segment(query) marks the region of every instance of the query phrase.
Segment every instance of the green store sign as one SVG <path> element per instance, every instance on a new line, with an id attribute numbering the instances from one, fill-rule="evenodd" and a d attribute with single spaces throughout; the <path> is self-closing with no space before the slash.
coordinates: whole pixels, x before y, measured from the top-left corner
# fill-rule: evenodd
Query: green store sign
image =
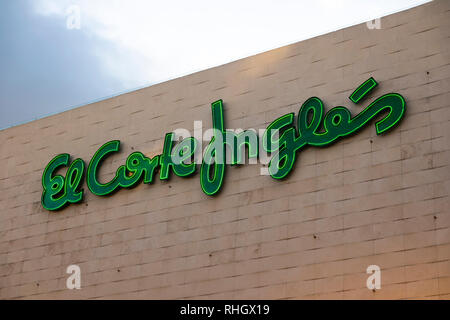
<path id="1" fill-rule="evenodd" d="M 118 168 L 114 178 L 107 183 L 98 182 L 98 170 L 107 156 L 120 150 L 120 141 L 116 140 L 110 141 L 101 146 L 93 156 L 86 169 L 85 162 L 79 158 L 70 163 L 70 155 L 66 153 L 58 155 L 49 162 L 42 175 L 42 183 L 43 189 L 41 201 L 43 208 L 52 211 L 59 210 L 71 203 L 77 203 L 83 200 L 84 191 L 81 186 L 85 178 L 90 191 L 97 196 L 107 196 L 123 188 L 130 188 L 140 183 L 151 184 L 159 172 L 159 180 L 168 180 L 172 171 L 178 177 L 186 177 L 194 174 L 200 166 L 200 187 L 206 195 L 216 195 L 223 185 L 227 161 L 233 165 L 243 164 L 245 160 L 245 147 L 247 147 L 249 158 L 259 158 L 259 141 L 255 131 L 247 130 L 237 134 L 225 129 L 222 99 L 211 103 L 213 135 L 204 153 L 201 164 L 191 160 L 199 145 L 198 141 L 193 137 L 189 137 L 174 145 L 174 133 L 166 133 L 162 154 L 150 158 L 139 152 L 133 152 L 127 158 L 125 164 Z M 405 113 L 406 107 L 405 99 L 398 93 L 388 93 L 376 99 L 357 115 L 353 117 L 347 108 L 339 106 L 333 108 L 324 114 L 323 102 L 317 97 L 308 98 L 299 109 L 296 123 L 294 113 L 288 113 L 273 121 L 266 129 L 262 137 L 262 148 L 272 156 L 268 166 L 268 172 L 272 178 L 283 179 L 291 172 L 295 163 L 297 152 L 308 146 L 322 147 L 327 146 L 341 138 L 355 133 L 381 112 L 386 115 L 375 123 L 376 133 L 380 135 L 390 130 L 401 120 Z M 377 86 L 377 82 L 371 77 L 358 87 L 349 98 L 356 105 L 371 91 Z M 65 177 L 55 174 L 58 168 L 69 166 Z M 231 149 L 231 159 L 227 159 L 226 147 Z"/>

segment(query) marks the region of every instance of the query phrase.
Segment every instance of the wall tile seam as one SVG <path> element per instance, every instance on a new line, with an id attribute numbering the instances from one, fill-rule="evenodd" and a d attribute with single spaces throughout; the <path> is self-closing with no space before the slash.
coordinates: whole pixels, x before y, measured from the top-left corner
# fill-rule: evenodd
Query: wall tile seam
<path id="1" fill-rule="evenodd" d="M 359 273 L 350 272 L 346 273 L 341 272 L 333 273 L 329 273 L 320 277 L 314 278 L 304 278 L 300 281 L 319 280 L 323 280 L 337 276 L 344 276 L 344 278 L 349 276 L 354 277 L 361 277 L 365 278 L 366 274 L 364 270 Z M 423 267 L 434 264 L 437 265 L 442 264 L 442 262 L 450 262 L 450 260 L 446 260 L 444 261 L 423 263 L 419 263 L 411 265 L 394 266 L 389 268 L 383 269 L 384 272 L 394 272 L 399 270 L 404 270 L 403 273 L 407 273 L 407 267 Z M 282 268 L 274 270 L 267 270 L 254 273 L 255 274 L 272 274 L 277 271 L 295 269 L 300 269 L 323 264 L 324 263 L 318 263 L 305 266 Z M 418 274 L 418 278 L 411 280 L 405 280 L 406 282 L 427 280 L 437 278 L 449 278 L 448 275 L 439 275 L 439 270 L 437 270 L 438 275 L 437 277 L 433 275 L 430 277 L 425 276 L 425 279 Z M 200 281 L 208 281 L 217 279 L 221 279 L 245 277 L 245 274 L 236 274 L 225 277 L 219 277 L 215 278 L 210 276 L 209 277 Z M 143 278 L 144 280 L 154 276 L 144 276 L 142 277 L 124 277 L 114 281 L 123 281 Z M 66 276 L 59 276 L 61 277 L 45 279 L 45 281 L 50 282 L 57 280 L 64 280 Z M 87 287 L 101 284 L 101 282 L 87 282 L 89 283 Z M 28 282 L 23 282 L 9 287 L 14 287 L 26 284 Z M 191 282 L 183 282 L 183 284 L 196 283 L 197 279 Z M 107 274 L 113 272 L 112 270 L 103 273 Z M 282 278 L 286 281 L 291 281 L 291 279 Z M 95 277 L 94 273 L 88 275 L 92 277 Z M 212 269 L 207 267 L 198 270 L 207 269 Z M 179 271 L 182 274 L 187 272 L 185 271 Z M 61 268 L 55 268 L 55 270 L 59 270 Z M 392 284 L 397 282 L 388 282 Z M 168 274 L 164 274 L 161 276 L 165 276 Z M 43 283 L 42 279 L 39 283 Z M 126 272 L 123 268 L 122 271 Z M 364 286 L 360 287 L 364 289 Z"/>
<path id="2" fill-rule="evenodd" d="M 381 207 L 375 209 L 359 210 L 331 216 L 315 218 L 296 223 L 295 224 L 313 222 L 311 221 L 319 222 L 327 219 L 339 217 L 344 217 L 353 213 L 359 213 L 371 211 L 384 208 L 395 207 L 399 205 L 389 205 Z M 207 225 L 205 227 L 211 227 L 215 226 L 217 227 L 226 226 L 230 223 L 237 222 L 243 220 L 261 217 L 265 217 L 282 213 L 296 212 L 296 209 L 287 209 L 276 213 L 269 213 L 256 216 L 252 216 L 248 218 L 240 218 L 222 223 Z M 82 237 L 65 240 L 62 243 L 80 240 L 89 239 L 93 236 L 106 235 L 113 235 L 118 232 L 122 231 L 131 230 L 130 226 L 125 228 L 107 232 L 92 234 Z M 180 232 L 178 231 L 172 232 L 163 232 L 150 237 L 146 236 L 134 239 L 136 240 L 145 239 L 149 239 L 160 236 L 161 234 L 169 236 L 171 234 L 176 234 Z M 45 232 L 45 233 L 34 235 L 27 237 L 21 237 L 17 239 L 9 240 L 1 240 L 0 243 L 8 242 L 10 241 L 28 239 L 42 235 L 46 235 L 49 233 Z M 263 227 L 256 229 L 251 230 L 253 231 L 259 231 L 267 229 L 277 228 L 287 224 L 282 224 L 271 227 Z M 239 233 L 234 233 L 226 234 L 223 236 L 230 235 L 238 236 L 241 235 L 246 234 L 246 232 L 241 232 Z M 51 244 L 51 239 L 48 239 L 48 242 L 31 248 L 36 248 Z M 434 211 L 425 215 L 420 215 L 419 217 L 429 216 L 441 212 L 439 211 Z M 361 227 L 362 226 L 352 227 L 338 229 L 343 231 L 350 230 Z M 439 196 L 430 198 L 430 200 L 448 198 L 448 196 Z M 388 221 L 394 222 L 400 220 L 407 220 L 412 217 L 407 217 L 409 218 L 389 220 Z M 190 231 L 200 229 L 198 228 L 189 228 L 182 231 Z M 415 187 L 400 188 L 400 190 L 414 189 Z M 211 238 L 207 238 L 200 241 L 216 239 L 220 237 L 215 237 Z M 73 228 L 68 228 L 66 229 L 53 231 L 58 232 L 69 230 Z M 398 204 L 401 205 L 418 202 L 416 201 L 410 201 L 412 202 Z M 378 224 L 369 223 L 363 226 L 376 225 Z M 188 243 L 194 243 L 198 240 L 187 242 Z M 82 225 L 77 228 L 85 229 Z M 159 223 L 165 223 L 166 221 Z M 100 226 L 103 223 L 99 223 Z M 348 200 L 346 199 L 342 201 Z"/>
<path id="3" fill-rule="evenodd" d="M 254 232 L 258 232 L 266 230 L 277 229 L 288 224 L 280 224 L 280 225 L 261 227 L 251 230 Z M 211 240 L 225 236 L 238 236 L 245 235 L 245 232 L 241 232 L 239 233 L 226 233 L 218 237 L 205 238 L 198 241 Z M 163 232 L 157 235 L 151 236 L 144 236 L 132 240 L 146 240 L 154 238 L 157 238 L 162 235 L 166 236 L 170 235 Z M 307 221 L 295 223 L 295 224 L 299 224 L 313 222 L 320 222 L 325 220 L 330 217 L 324 217 L 326 218 L 312 219 Z M 91 235 L 88 236 L 71 239 L 64 240 L 63 242 L 69 243 L 69 242 L 77 240 L 89 239 L 93 236 Z M 201 229 L 205 229 L 203 228 L 193 228 L 189 230 L 177 231 L 169 233 L 174 235 L 182 233 L 186 231 L 192 231 Z M 357 229 L 361 228 L 361 225 L 356 227 L 340 228 L 336 230 L 343 231 Z M 227 227 L 230 223 L 230 222 L 225 222 L 227 223 L 206 226 L 206 228 L 210 228 L 213 226 Z M 118 231 L 106 232 L 108 233 L 94 234 L 97 235 L 112 235 Z M 49 243 L 45 243 L 31 248 L 41 247 L 51 243 L 49 238 Z M 240 219 L 231 222 L 232 223 L 236 223 L 242 220 L 247 220 L 245 219 Z M 183 244 L 193 243 L 197 242 L 197 240 L 193 241 L 185 242 Z M 436 214 L 438 212 L 433 212 L 426 215 L 420 217 Z M 284 213 L 288 213 L 294 210 L 285 210 Z M 126 228 L 121 230 L 123 231 L 129 230 L 131 228 Z M 334 218 L 341 216 L 342 215 L 331 216 Z M 100 246 L 101 247 L 106 247 L 110 245 Z M 410 217 L 404 220 L 412 219 Z M 367 225 L 373 225 L 371 222 Z M 3 244 L 6 241 L 2 241 Z M 35 236 L 31 236 L 30 238 Z"/>
<path id="4" fill-rule="evenodd" d="M 230 262 L 225 264 L 232 264 L 230 265 L 236 264 L 240 262 L 246 262 L 255 261 L 273 258 L 286 257 L 305 252 L 319 250 L 324 248 L 328 249 L 331 247 L 327 246 L 325 247 L 321 247 L 309 249 L 304 250 L 299 252 L 298 250 L 293 251 L 276 255 L 271 254 L 266 256 L 260 256 L 255 258 L 238 260 Z M 408 249 L 403 248 L 399 250 L 388 251 L 357 257 L 343 258 L 327 261 L 326 263 L 352 260 L 356 258 L 374 257 L 388 253 L 403 252 L 415 251 L 420 249 L 424 249 L 431 248 L 438 246 L 444 246 L 450 242 L 440 244 L 435 244 L 427 246 L 420 247 L 416 247 Z M 139 267 L 147 266 L 151 265 L 155 263 L 161 263 L 171 261 L 182 260 L 189 257 L 189 258 L 206 256 L 208 254 L 201 254 L 199 255 L 190 255 L 183 257 L 177 257 L 168 259 L 158 260 L 131 265 L 131 267 Z M 153 275 L 175 273 L 181 271 L 191 271 L 196 270 L 199 268 L 197 267 L 191 269 L 177 270 L 170 272 L 163 272 L 155 274 L 150 274 Z M 202 267 L 210 267 L 220 265 L 224 265 L 224 263 L 220 263 L 220 260 L 219 263 Z M 40 269 L 27 270 L 29 271 L 36 271 L 45 270 L 45 267 Z M 237 248 L 231 248 L 230 249 L 226 249 L 223 251 L 233 251 Z M 442 260 L 436 260 L 433 262 L 438 262 L 447 261 L 448 259 Z M 112 268 L 103 271 L 114 270 L 118 267 Z M 115 256 L 118 258 L 129 254 Z M 102 260 L 109 260 L 107 256 Z M 80 263 L 92 261 L 91 260 L 87 260 Z M 365 240 L 368 242 L 375 241 L 373 240 Z M 98 260 L 93 262 L 99 263 Z M 338 245 L 332 247 L 338 247 Z M 303 266 L 310 265 L 307 264 Z M 394 238 L 398 236 L 392 237 Z"/>
<path id="5" fill-rule="evenodd" d="M 358 182 L 361 183 L 365 183 L 367 182 L 381 180 L 389 178 L 387 177 L 382 177 L 378 179 L 372 179 L 364 181 Z M 131 217 L 141 215 L 147 215 L 152 213 L 150 212 L 143 212 L 145 213 L 140 213 L 136 215 L 129 215 L 123 217 Z M 96 224 L 101 224 L 109 221 L 110 222 L 114 220 L 115 220 L 115 218 L 111 218 L 113 219 L 100 221 Z M 175 218 L 170 220 L 162 220 L 156 223 L 167 222 L 176 219 L 182 219 L 183 217 L 179 218 Z M 429 183 L 433 185 L 437 183 L 444 182 L 447 180 L 443 179 L 445 180 Z M 317 189 L 319 190 L 308 192 L 310 193 L 319 192 L 317 191 L 329 190 L 327 189 Z M 201 213 L 197 215 L 194 216 L 198 217 L 207 214 L 205 213 Z M 346 201 L 348 199 L 345 199 L 341 200 L 336 201 L 338 202 Z M 262 202 L 254 202 L 256 203 L 251 203 L 253 204 L 264 203 Z M 4 220 L 8 221 L 15 218 L 13 217 L 9 219 Z M 445 166 L 443 166 L 439 166 L 435 168 L 441 168 Z M 272 200 L 267 200 L 263 202 L 273 201 L 273 198 Z M 219 212 L 223 210 L 216 210 L 218 211 L 213 211 L 215 212 Z M 40 224 L 48 223 L 49 222 L 44 222 L 42 223 L 37 223 Z M 309 206 L 305 206 L 304 208 L 311 207 Z M 290 196 L 285 197 L 288 198 L 292 196 Z M 57 220 L 60 221 L 64 221 L 62 220 Z M 374 195 L 376 194 L 372 194 L 370 195 Z M 408 203 L 404 203 L 402 204 L 406 204 Z M 12 229 L 10 230 L 14 230 L 16 229 Z M 414 188 L 414 185 L 413 187 L 410 188 Z M 381 194 L 383 193 L 382 191 Z M 365 211 L 367 210 L 362 210 Z M 159 211 L 154 211 L 157 212 Z M 35 225 L 37 224 L 32 224 Z"/>
<path id="6" fill-rule="evenodd" d="M 253 289 L 261 289 L 275 287 L 279 286 L 280 284 L 286 286 L 287 282 L 277 283 L 266 285 L 258 285 L 250 287 L 240 289 L 236 289 L 219 291 L 215 291 L 208 293 L 194 296 L 200 297 L 205 296 L 217 293 L 236 293 L 240 291 L 245 291 Z M 348 292 L 357 291 L 362 288 L 348 289 L 343 289 L 338 290 L 324 291 L 319 291 L 311 295 L 315 295 L 321 293 L 337 293 L 341 292 L 344 293 Z M 415 284 L 425 281 L 413 281 L 398 283 L 386 284 L 383 288 L 396 286 L 401 285 L 405 286 L 409 284 Z M 143 292 L 148 291 L 149 287 L 145 289 L 141 289 L 130 291 L 128 291 L 124 294 L 129 294 Z M 85 298 L 95 299 L 104 297 L 104 295 L 94 296 L 96 295 L 85 296 Z M 150 288 L 152 289 L 161 289 L 170 288 L 173 286 L 166 286 L 162 287 Z M 422 296 L 407 295 L 404 299 L 418 297 Z M 189 299 L 192 295 L 178 297 L 181 299 Z M 64 292 L 65 291 L 59 290 L 49 291 L 48 293 Z M 31 297 L 44 294 L 42 293 L 35 294 L 29 295 Z M 437 293 L 428 296 L 435 296 L 442 295 L 442 293 Z M 383 291 L 378 291 L 381 296 L 383 296 Z M 123 293 L 119 293 L 115 295 L 123 295 Z M 430 279 L 438 281 L 440 279 Z M 307 282 L 309 281 L 301 281 L 301 283 Z M 287 297 L 287 295 L 283 295 L 283 297 Z M 444 292 L 445 295 L 448 292 Z M 18 296 L 12 296 L 15 297 L 20 297 Z M 114 294 L 111 296 L 115 296 Z M 424 280 L 429 281 L 431 280 Z"/>
<path id="7" fill-rule="evenodd" d="M 231 223 L 248 220 L 261 218 L 273 216 L 280 214 L 287 213 L 294 213 L 297 209 L 288 209 L 273 213 L 267 213 L 260 215 L 253 215 L 247 218 L 239 218 L 227 221 L 222 223 L 212 224 L 206 224 L 189 228 L 183 228 L 183 230 L 179 230 L 167 233 L 162 231 L 162 234 L 168 235 L 174 233 L 178 233 L 181 231 L 189 231 L 199 229 L 204 227 L 221 226 L 226 226 Z M 354 213 L 361 213 L 367 211 L 371 211 L 371 209 L 363 211 L 358 210 L 353 212 L 348 212 L 331 216 L 320 217 L 316 218 L 308 219 L 293 223 L 298 224 L 312 222 L 312 221 L 319 222 L 337 218 L 338 217 L 344 217 L 347 215 Z M 114 235 L 118 232 L 122 232 L 127 231 L 133 228 L 133 226 L 129 226 L 122 229 L 118 229 L 113 231 L 96 234 L 94 235 Z M 433 211 L 433 212 L 418 216 L 410 217 L 404 219 L 400 219 L 388 220 L 386 221 L 394 222 L 400 220 L 404 220 L 406 221 L 413 218 L 429 216 L 440 212 L 441 211 Z M 86 237 L 82 237 L 64 241 L 61 243 L 70 242 L 76 240 L 89 239 L 92 237 L 87 235 Z M 272 226 L 263 226 L 256 229 L 252 229 L 252 231 L 262 230 Z M 152 236 L 143 236 L 145 237 L 133 238 L 131 239 L 134 240 L 152 238 Z M 60 229 L 50 232 L 58 232 L 70 230 L 72 228 L 68 228 L 64 229 Z M 39 235 L 34 235 L 19 239 L 28 239 Z M 180 219 L 168 220 L 169 221 L 185 220 L 186 218 L 178 218 Z M 354 227 L 345 228 L 345 227 L 341 230 L 349 230 Z M 439 198 L 446 198 L 446 196 L 436 197 Z M 167 222 L 167 221 L 156 223 L 158 224 Z M 84 227 L 81 223 L 78 227 Z M 0 243 L 11 241 L 12 240 L 7 240 Z M 378 225 L 371 223 L 367 225 Z M 48 233 L 48 232 L 41 234 L 44 235 Z M 194 216 L 192 216 L 186 217 L 190 218 Z M 206 216 L 208 214 L 201 214 L 204 215 Z M 40 225 L 39 223 L 34 225 Z M 36 246 L 41 247 L 42 245 Z M 279 226 L 284 224 L 280 224 Z M 237 233 L 237 235 L 241 233 Z"/>
<path id="8" fill-rule="evenodd" d="M 347 276 L 356 277 L 361 277 L 365 279 L 366 275 L 365 270 L 358 273 L 352 272 L 344 272 L 330 273 L 314 278 L 303 278 L 299 281 L 311 281 L 324 280 L 336 277 L 344 277 L 344 281 Z M 172 283 L 171 285 L 184 284 L 196 284 L 200 282 L 209 282 L 215 280 L 233 279 L 243 277 L 247 277 L 248 274 L 235 274 L 237 273 L 228 276 L 214 277 L 209 276 L 205 279 L 200 280 L 196 279 L 190 282 L 185 281 Z M 406 275 L 408 267 L 424 267 L 429 265 L 438 264 L 450 261 L 450 260 L 443 261 L 422 263 L 421 263 L 383 268 L 383 272 L 395 272 L 401 269 Z M 310 266 L 316 266 L 324 263 L 316 263 L 314 264 L 267 270 L 260 271 L 249 273 L 255 275 L 273 274 L 274 272 L 295 269 L 299 269 L 300 274 L 302 268 L 306 268 Z M 419 275 L 411 280 L 407 280 L 396 282 L 396 280 L 388 282 L 388 284 L 401 283 L 406 283 L 416 281 L 422 281 L 434 279 L 443 279 L 450 278 L 448 275 L 437 275 L 433 275 L 422 277 Z M 142 279 L 143 280 L 156 277 L 153 275 L 146 275 L 148 276 L 128 277 L 122 277 L 121 279 L 113 280 L 112 282 L 130 281 Z M 51 283 L 55 281 L 64 281 L 67 276 L 60 276 L 55 278 L 51 278 L 39 281 L 40 284 Z M 82 287 L 86 288 L 106 283 L 105 282 L 95 281 L 89 281 L 87 286 L 86 284 Z M 29 284 L 26 282 L 7 287 L 11 288 Z M 110 270 L 100 272 L 105 274 L 114 273 L 115 270 Z M 89 273 L 88 277 L 96 277 L 95 273 L 101 273 L 99 272 L 95 272 L 93 273 Z M 291 281 L 295 279 L 287 278 L 283 278 L 283 282 Z M 189 271 L 177 271 L 176 274 L 184 274 Z M 165 273 L 157 276 L 166 276 L 173 273 Z M 200 270 L 208 269 L 208 267 L 197 269 Z M 151 287 L 152 288 L 157 288 L 161 286 Z M 365 288 L 363 284 L 360 288 Z M 438 269 L 436 273 L 440 273 Z M 123 268 L 122 271 L 126 272 Z"/>

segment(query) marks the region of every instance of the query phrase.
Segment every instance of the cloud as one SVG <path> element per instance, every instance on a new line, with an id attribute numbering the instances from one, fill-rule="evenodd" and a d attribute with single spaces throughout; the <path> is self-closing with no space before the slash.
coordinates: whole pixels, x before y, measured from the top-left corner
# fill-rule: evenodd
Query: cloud
<path id="1" fill-rule="evenodd" d="M 0 37 L 2 45 L 0 67 L 3 75 L 0 79 L 0 129 L 13 125 L 63 111 L 72 106 L 84 104 L 95 99 L 114 94 L 124 89 L 123 84 L 106 72 L 104 68 L 99 67 L 99 59 L 94 53 L 92 48 L 98 47 L 105 51 L 114 51 L 116 46 L 111 46 L 111 42 L 97 37 L 90 37 L 83 33 L 77 32 L 69 32 L 65 28 L 64 19 L 59 19 L 55 16 L 36 15 L 31 8 L 32 1 L 22 0 L 3 2 L 0 6 L 3 17 L 0 21 Z"/>
<path id="2" fill-rule="evenodd" d="M 126 87 L 153 83 L 217 65 L 333 30 L 353 23 L 366 21 L 380 16 L 383 10 L 392 10 L 425 1 L 396 0 L 379 0 L 374 4 L 367 1 L 353 0 L 285 1 L 262 0 L 250 1 L 235 0 L 221 1 L 202 0 L 194 1 L 102 0 L 38 0 L 35 5 L 38 13 L 45 15 L 58 15 L 64 18 L 65 8 L 74 4 L 79 6 L 82 14 L 82 29 L 91 35 L 111 42 L 117 48 L 112 52 L 94 48 L 99 59 L 112 76 L 120 78 Z"/>
<path id="3" fill-rule="evenodd" d="M 15 0 L 0 2 L 0 8 L 5 14 L 1 31 L 4 57 L 1 63 L 5 75 L 0 93 L 0 103 L 12 110 L 22 110 L 16 114 L 3 107 L 0 127 L 51 113 L 59 112 L 72 105 L 77 105 L 109 95 L 156 83 L 222 64 L 358 23 L 374 19 L 383 15 L 426 2 L 425 0 L 384 0 L 372 1 L 350 0 L 323 0 L 311 1 L 289 0 L 230 0 L 226 1 L 200 0 L 157 1 L 141 0 Z M 80 8 L 81 28 L 70 30 L 66 29 L 67 9 L 74 5 Z M 28 92 L 18 98 L 19 92 Z"/>

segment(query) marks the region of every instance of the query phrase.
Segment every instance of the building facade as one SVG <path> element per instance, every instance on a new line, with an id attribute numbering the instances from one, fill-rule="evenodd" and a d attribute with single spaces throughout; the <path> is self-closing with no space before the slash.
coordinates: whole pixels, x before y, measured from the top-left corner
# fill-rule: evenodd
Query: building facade
<path id="1" fill-rule="evenodd" d="M 363 299 L 450 298 L 450 1 L 440 0 L 382 18 L 379 29 L 361 24 L 78 108 L 42 119 L 0 131 L 0 299 L 89 299 L 102 298 L 174 299 Z M 94 195 L 83 180 L 84 199 L 57 211 L 45 210 L 41 202 L 43 170 L 56 155 L 65 153 L 84 160 L 87 167 L 97 150 L 107 141 L 120 140 L 120 151 L 109 154 L 98 171 L 99 181 L 109 182 L 131 153 L 139 151 L 150 158 L 163 153 L 165 134 L 183 128 L 193 132 L 200 120 L 203 132 L 212 127 L 211 103 L 223 99 L 225 128 L 265 129 L 277 118 L 290 113 L 298 113 L 301 105 L 310 97 L 319 97 L 324 103 L 325 112 L 336 106 L 344 106 L 355 116 L 377 97 L 393 92 L 404 96 L 407 110 L 401 121 L 386 134 L 377 135 L 375 124 L 380 115 L 351 136 L 343 138 L 326 147 L 307 147 L 296 154 L 295 167 L 285 179 L 279 180 L 262 173 L 267 166 L 261 163 L 227 167 L 220 193 L 209 195 L 202 191 L 199 174 L 160 180 L 158 172 L 152 184 L 141 183 L 133 188 L 124 188 L 108 196 Z M 379 84 L 359 105 L 348 99 L 356 88 L 372 76 Z M 67 289 L 67 268 L 72 265 L 79 266 L 81 289 Z M 379 266 L 382 287 L 368 289 L 368 266 Z"/>

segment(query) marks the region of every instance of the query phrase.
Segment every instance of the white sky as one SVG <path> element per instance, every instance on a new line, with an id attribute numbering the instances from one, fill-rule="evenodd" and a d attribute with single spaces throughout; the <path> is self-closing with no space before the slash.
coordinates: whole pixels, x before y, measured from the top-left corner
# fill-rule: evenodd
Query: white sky
<path id="1" fill-rule="evenodd" d="M 81 14 L 81 29 L 69 32 L 83 32 L 91 37 L 111 42 L 116 50 L 106 49 L 101 46 L 90 48 L 97 57 L 99 62 L 109 75 L 120 80 L 125 90 L 162 81 L 218 65 L 261 52 L 312 37 L 399 11 L 427 2 L 423 0 L 296 0 L 250 0 L 194 1 L 104 0 L 35 0 L 35 12 L 44 16 L 60 17 L 63 23 L 66 19 L 66 10 L 71 5 L 79 6 Z"/>
<path id="2" fill-rule="evenodd" d="M 429 1 L 425 0 L 199 0 L 0 0 L 0 68 L 2 72 L 0 79 L 0 129 L 37 119 L 109 97 L 219 65 L 242 58 L 407 9 Z M 81 29 L 67 29 L 67 23 L 69 18 L 67 10 L 74 6 L 80 10 Z"/>

